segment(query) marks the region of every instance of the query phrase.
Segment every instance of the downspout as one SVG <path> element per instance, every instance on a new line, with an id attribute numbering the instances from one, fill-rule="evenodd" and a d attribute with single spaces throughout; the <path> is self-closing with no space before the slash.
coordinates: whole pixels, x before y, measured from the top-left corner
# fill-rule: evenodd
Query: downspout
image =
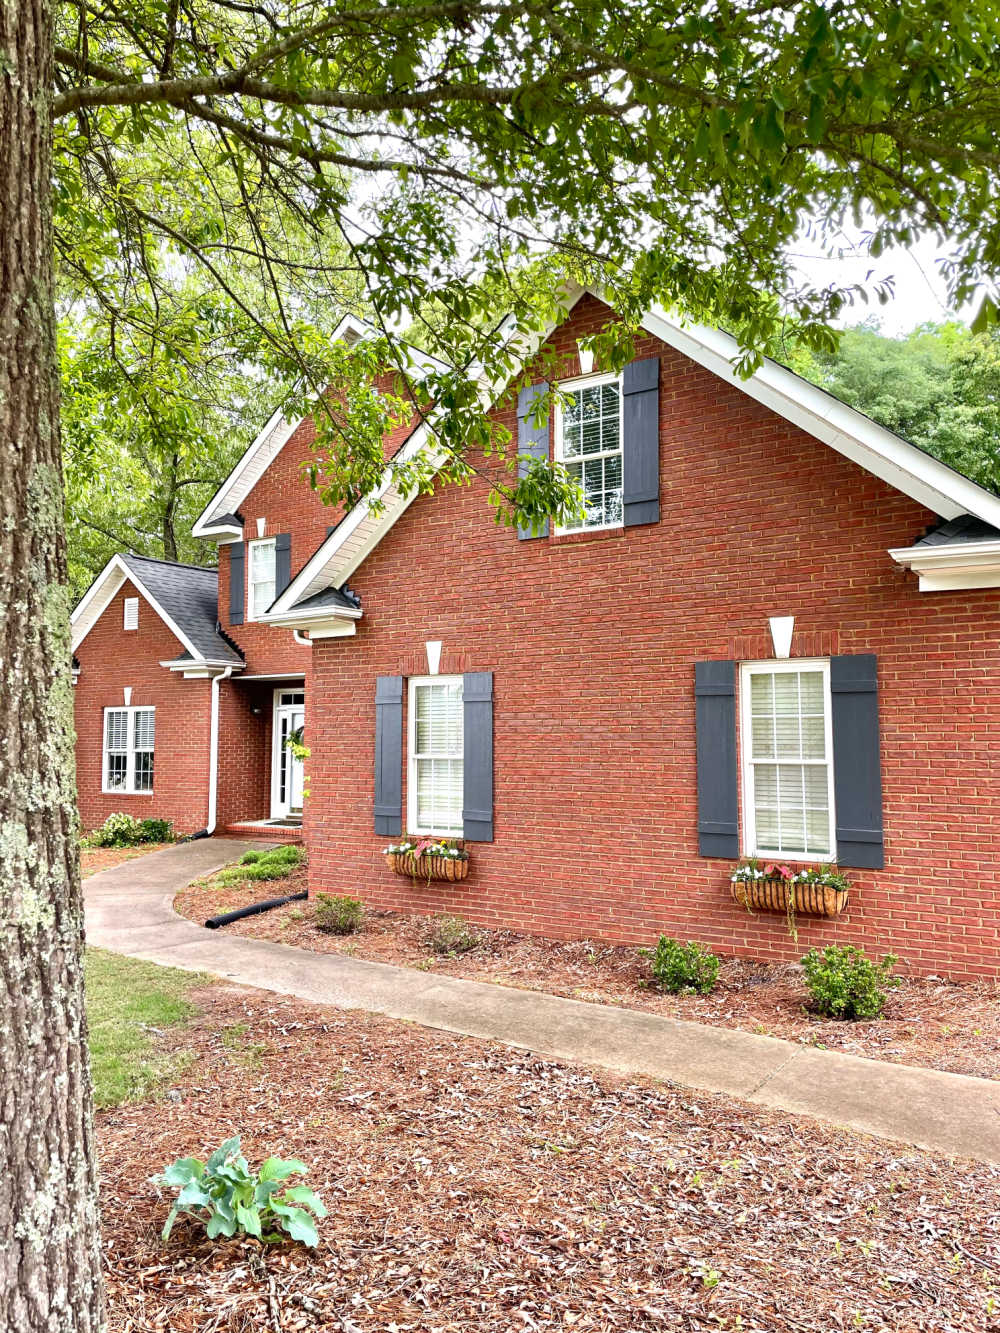
<path id="1" fill-rule="evenodd" d="M 312 640 L 309 636 L 296 628 L 293 632 L 294 641 L 298 644 L 304 646 L 312 646 Z"/>
<path id="2" fill-rule="evenodd" d="M 211 690 L 211 719 L 208 822 L 203 836 L 212 836 L 215 831 L 217 819 L 218 753 L 219 733 L 219 688 L 221 682 L 230 678 L 234 669 L 232 665 L 228 665 L 221 674 L 213 676 Z"/>

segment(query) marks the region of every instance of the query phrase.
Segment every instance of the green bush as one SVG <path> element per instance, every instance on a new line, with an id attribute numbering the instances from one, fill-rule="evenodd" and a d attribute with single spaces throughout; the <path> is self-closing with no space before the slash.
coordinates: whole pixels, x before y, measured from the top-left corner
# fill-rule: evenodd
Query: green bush
<path id="1" fill-rule="evenodd" d="M 893 955 L 887 955 L 878 963 L 874 963 L 860 950 L 852 946 L 837 947 L 832 945 L 819 952 L 812 949 L 801 959 L 814 1010 L 824 1016 L 848 1020 L 878 1018 L 883 1011 L 888 991 L 901 985 L 901 979 L 891 972 L 898 959 Z"/>
<path id="2" fill-rule="evenodd" d="M 238 864 L 223 869 L 218 876 L 219 883 L 230 884 L 248 881 L 264 881 L 275 880 L 287 877 L 303 860 L 302 849 L 294 845 L 288 844 L 264 851 L 252 851 L 245 853 Z"/>
<path id="3" fill-rule="evenodd" d="M 313 1217 L 324 1218 L 328 1212 L 314 1192 L 304 1185 L 286 1186 L 287 1178 L 307 1172 L 304 1162 L 269 1157 L 255 1174 L 240 1151 L 240 1137 L 228 1139 L 204 1162 L 195 1158 L 180 1159 L 155 1178 L 155 1183 L 180 1189 L 161 1234 L 166 1241 L 179 1213 L 190 1213 L 204 1222 L 208 1238 L 246 1234 L 265 1241 L 283 1240 L 282 1232 L 310 1247 L 317 1245 L 319 1237 Z"/>
<path id="4" fill-rule="evenodd" d="M 428 942 L 432 950 L 439 955 L 455 956 L 469 952 L 479 944 L 479 936 L 470 929 L 462 917 L 457 915 L 444 914 L 436 918 L 433 928 L 428 938 Z"/>
<path id="5" fill-rule="evenodd" d="M 348 935 L 358 931 L 363 927 L 364 912 L 362 902 L 356 898 L 319 893 L 316 898 L 315 909 L 315 917 L 318 928 L 326 932 L 338 935 Z"/>
<path id="6" fill-rule="evenodd" d="M 84 845 L 94 847 L 121 847 L 136 846 L 148 843 L 172 841 L 173 835 L 172 824 L 167 820 L 149 818 L 139 821 L 127 813 L 117 812 L 108 816 L 103 825 L 91 832 L 83 841 Z"/>
<path id="7" fill-rule="evenodd" d="M 704 994 L 709 993 L 715 986 L 721 961 L 710 950 L 694 942 L 683 943 L 666 936 L 661 936 L 655 950 L 641 950 L 639 955 L 650 960 L 650 966 L 655 982 L 662 990 L 672 993 L 692 991 Z"/>
<path id="8" fill-rule="evenodd" d="M 146 843 L 168 842 L 173 841 L 173 827 L 171 822 L 167 820 L 154 818 L 147 818 L 142 820 L 139 827 L 140 831 L 139 842 Z"/>

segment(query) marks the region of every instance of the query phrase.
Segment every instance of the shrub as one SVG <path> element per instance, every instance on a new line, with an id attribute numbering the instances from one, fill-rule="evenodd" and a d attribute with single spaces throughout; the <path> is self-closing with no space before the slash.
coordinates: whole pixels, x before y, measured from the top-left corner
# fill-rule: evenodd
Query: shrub
<path id="1" fill-rule="evenodd" d="M 680 993 L 692 991 L 704 994 L 709 993 L 715 986 L 721 961 L 710 950 L 695 942 L 682 943 L 668 936 L 661 936 L 655 950 L 640 950 L 641 956 L 649 959 L 654 980 L 661 989 L 671 993 Z"/>
<path id="2" fill-rule="evenodd" d="M 897 988 L 902 980 L 892 974 L 892 969 L 898 959 L 893 955 L 887 955 L 878 963 L 874 963 L 860 950 L 852 946 L 829 946 L 820 952 L 811 949 L 801 960 L 815 1011 L 825 1016 L 846 1020 L 878 1018 L 881 1014 L 887 999 L 887 990 Z"/>
<path id="3" fill-rule="evenodd" d="M 316 923 L 319 929 L 337 935 L 347 935 L 359 931 L 363 925 L 364 912 L 361 901 L 356 898 L 348 896 L 339 896 L 320 893 L 316 897 L 315 912 Z"/>
<path id="4" fill-rule="evenodd" d="M 461 916 L 445 914 L 437 917 L 427 942 L 434 952 L 441 955 L 452 956 L 463 954 L 475 948 L 479 942 L 479 936 L 470 929 Z"/>
<path id="5" fill-rule="evenodd" d="M 252 850 L 245 853 L 240 859 L 239 865 L 251 865 L 257 863 L 262 857 L 264 853 L 258 850 Z"/>
<path id="6" fill-rule="evenodd" d="M 146 818 L 140 822 L 138 842 L 145 843 L 168 842 L 173 841 L 173 824 L 168 820 L 153 818 Z"/>
<path id="7" fill-rule="evenodd" d="M 173 837 L 172 824 L 167 820 L 150 818 L 139 821 L 127 813 L 117 812 L 108 816 L 103 825 L 93 831 L 82 841 L 84 846 L 99 847 L 122 847 L 142 845 L 146 843 L 171 841 Z"/>
<path id="8" fill-rule="evenodd" d="M 219 883 L 228 884 L 250 881 L 274 880 L 286 877 L 303 861 L 303 853 L 300 847 L 289 844 L 264 851 L 252 851 L 245 853 L 237 865 L 228 867 L 221 871 L 218 876 Z"/>
<path id="9" fill-rule="evenodd" d="M 240 1151 L 240 1137 L 229 1138 L 205 1162 L 193 1157 L 178 1160 L 153 1179 L 155 1183 L 180 1189 L 161 1234 L 166 1241 L 179 1213 L 188 1213 L 203 1221 L 209 1238 L 245 1234 L 267 1241 L 282 1240 L 282 1232 L 310 1247 L 318 1243 L 317 1229 L 311 1213 L 322 1219 L 328 1212 L 313 1191 L 303 1185 L 287 1186 L 283 1183 L 291 1176 L 304 1174 L 308 1168 L 299 1160 L 269 1157 L 255 1174 Z"/>

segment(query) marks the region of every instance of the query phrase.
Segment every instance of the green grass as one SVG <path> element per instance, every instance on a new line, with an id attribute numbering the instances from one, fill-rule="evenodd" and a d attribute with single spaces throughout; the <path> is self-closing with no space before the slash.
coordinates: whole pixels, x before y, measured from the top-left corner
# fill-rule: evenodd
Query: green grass
<path id="1" fill-rule="evenodd" d="M 293 844 L 286 844 L 267 851 L 251 851 L 246 853 L 236 865 L 223 869 L 217 876 L 217 882 L 225 885 L 257 880 L 274 880 L 287 877 L 303 861 L 303 851 Z"/>
<path id="2" fill-rule="evenodd" d="M 156 1031 L 185 1024 L 197 1010 L 189 998 L 190 992 L 211 978 L 89 948 L 86 958 L 86 981 L 90 1055 L 96 1107 L 100 1109 L 150 1098 L 181 1072 L 190 1059 L 184 1051 L 162 1052 L 156 1050 Z"/>

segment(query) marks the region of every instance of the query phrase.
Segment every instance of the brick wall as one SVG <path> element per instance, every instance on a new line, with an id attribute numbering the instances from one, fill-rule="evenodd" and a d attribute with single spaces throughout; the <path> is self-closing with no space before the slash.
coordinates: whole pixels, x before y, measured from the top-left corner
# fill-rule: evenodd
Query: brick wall
<path id="1" fill-rule="evenodd" d="M 125 597 L 140 596 L 132 582 L 126 582 L 76 652 L 82 668 L 75 687 L 77 779 L 82 826 L 88 830 L 102 823 L 111 812 L 124 811 L 138 819 L 154 817 L 170 819 L 179 835 L 203 828 L 207 820 L 210 713 L 210 681 L 186 679 L 161 667 L 160 662 L 176 658 L 185 649 L 141 596 L 137 631 L 123 631 L 123 604 Z M 153 794 L 102 794 L 103 708 L 122 707 L 124 687 L 132 687 L 132 706 L 156 706 Z"/>
<path id="2" fill-rule="evenodd" d="M 647 944 L 661 931 L 706 942 L 723 953 L 790 960 L 812 945 L 847 941 L 899 953 L 915 972 L 999 976 L 999 914 L 993 880 L 1000 846 L 1000 678 L 998 593 L 922 594 L 886 553 L 919 537 L 934 516 L 668 347 L 644 337 L 636 355 L 661 357 L 661 523 L 622 531 L 523 542 L 492 523 L 483 480 L 416 501 L 352 579 L 365 607 L 356 638 L 318 642 L 312 650 L 308 830 L 312 889 L 356 893 L 373 907 L 459 911 L 471 921 L 547 934 Z M 859 888 L 846 915 L 833 923 L 802 920 L 798 947 L 773 915 L 750 916 L 728 898 L 730 864 L 697 855 L 693 671 L 697 659 L 770 657 L 767 618 L 795 615 L 794 655 L 875 652 L 879 666 L 887 866 L 884 872 L 856 872 Z M 495 842 L 474 845 L 471 876 L 461 885 L 414 885 L 386 870 L 371 824 L 375 676 L 427 672 L 423 643 L 443 640 L 442 673 L 491 669 L 495 674 Z M 601 326 L 609 312 L 586 297 L 554 340 L 575 373 L 575 339 Z"/>

